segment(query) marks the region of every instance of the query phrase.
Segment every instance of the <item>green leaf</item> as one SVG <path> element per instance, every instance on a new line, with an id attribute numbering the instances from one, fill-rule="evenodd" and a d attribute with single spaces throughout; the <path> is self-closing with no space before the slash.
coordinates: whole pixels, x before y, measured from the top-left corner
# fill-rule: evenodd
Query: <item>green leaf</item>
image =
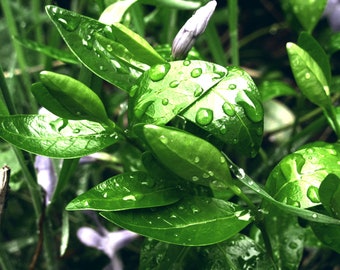
<path id="1" fill-rule="evenodd" d="M 236 67 L 228 67 L 228 74 L 212 88 L 187 109 L 182 114 L 184 117 L 215 136 L 232 148 L 241 153 L 253 157 L 255 156 L 262 142 L 263 126 L 263 110 L 260 95 L 251 77 L 240 68 Z"/>
<path id="2" fill-rule="evenodd" d="M 327 80 L 329 86 L 331 83 L 331 69 L 328 55 L 325 52 L 316 39 L 313 38 L 313 36 L 305 32 L 302 32 L 299 36 L 298 41 L 298 45 L 310 55 L 317 63 L 323 72 L 324 75 Z"/>
<path id="3" fill-rule="evenodd" d="M 214 245 L 199 247 L 192 247 L 173 245 L 155 240 L 147 239 L 142 247 L 140 259 L 140 269 L 151 269 L 155 270 L 170 269 L 275 269 L 275 266 L 265 251 L 253 240 L 244 235 L 238 234 L 223 242 Z"/>
<path id="4" fill-rule="evenodd" d="M 15 41 L 19 43 L 21 45 L 25 47 L 43 54 L 55 59 L 59 60 L 65 63 L 75 64 L 79 64 L 78 60 L 71 52 L 63 50 L 60 50 L 54 47 L 49 46 L 30 40 L 20 37 L 15 37 Z"/>
<path id="5" fill-rule="evenodd" d="M 137 34 L 132 31 L 128 28 L 122 24 L 118 23 L 115 23 L 111 25 L 112 32 L 116 39 L 128 49 L 134 56 L 136 60 L 144 63 L 150 66 L 165 63 L 165 61 L 153 48 L 147 41 Z"/>
<path id="6" fill-rule="evenodd" d="M 278 269 L 296 270 L 300 264 L 303 253 L 304 247 L 304 239 L 305 229 L 301 228 L 298 222 L 297 217 L 293 217 L 284 212 L 276 207 L 265 202 L 262 206 L 267 214 L 264 217 L 264 225 L 267 236 L 268 235 L 272 249 L 273 258 Z"/>
<path id="7" fill-rule="evenodd" d="M 208 62 L 196 60 L 191 61 L 188 60 L 184 61 L 177 61 L 151 67 L 148 71 L 144 73 L 138 85 L 134 86 L 131 95 L 133 96 L 130 100 L 129 108 L 130 110 L 130 123 L 133 124 L 139 123 L 166 124 L 178 114 L 197 100 L 207 91 L 220 81 L 221 81 L 228 71 L 223 67 Z"/>
<path id="8" fill-rule="evenodd" d="M 331 103 L 329 95 L 329 86 L 326 78 L 322 70 L 318 64 L 305 50 L 301 48 L 297 45 L 293 43 L 287 43 L 287 50 L 290 62 L 290 65 L 294 75 L 294 77 L 298 86 L 302 92 L 310 101 L 324 109 L 328 110 L 331 106 Z"/>
<path id="9" fill-rule="evenodd" d="M 311 224 L 312 229 L 317 238 L 322 241 L 323 244 L 332 249 L 338 253 L 340 253 L 340 226 L 338 225 L 323 224 L 317 223 L 313 223 L 315 224 Z"/>
<path id="10" fill-rule="evenodd" d="M 265 102 L 272 99 L 283 96 L 296 96 L 296 94 L 295 90 L 285 83 L 281 81 L 264 81 L 264 82 L 260 84 L 258 88 L 260 93 L 261 93 L 262 101 Z"/>
<path id="11" fill-rule="evenodd" d="M 340 185 L 340 179 L 337 175 L 333 174 L 329 174 L 323 181 L 320 186 L 319 188 L 319 192 L 320 200 L 325 209 L 334 216 L 338 218 L 340 217 Z"/>
<path id="12" fill-rule="evenodd" d="M 98 151 L 117 142 L 122 139 L 118 129 L 113 126 L 107 128 L 98 123 L 85 120 L 75 121 L 59 118 L 54 116 L 40 115 L 15 115 L 13 116 L 0 116 L 0 137 L 9 142 L 17 147 L 36 154 L 57 158 L 72 158 L 84 156 Z"/>
<path id="13" fill-rule="evenodd" d="M 183 9 L 188 10 L 186 9 L 192 10 L 190 9 L 195 9 L 199 8 L 201 4 L 198 2 L 193 1 L 175 0 L 177 1 L 171 0 L 140 0 L 141 3 L 151 5 L 169 7 L 167 8 Z"/>
<path id="14" fill-rule="evenodd" d="M 71 11 L 54 6 L 53 5 L 46 6 L 46 11 L 50 18 L 56 26 L 64 40 L 70 49 L 81 62 L 94 73 L 105 80 L 118 87 L 128 92 L 132 85 L 134 85 L 137 79 L 142 74 L 139 70 L 126 65 L 118 59 L 112 58 L 108 51 L 97 43 L 94 36 L 98 33 L 114 39 L 111 26 L 106 25 L 99 22 L 98 21 Z"/>
<path id="15" fill-rule="evenodd" d="M 170 206 L 147 209 L 141 209 L 113 212 L 105 212 L 99 213 L 105 218 L 121 227 L 158 240 L 173 244 L 190 246 L 203 245 L 208 245 L 220 242 L 231 237 L 241 230 L 251 222 L 252 218 L 249 212 L 245 210 L 241 207 L 230 202 L 206 197 L 188 197 Z"/>
<path id="16" fill-rule="evenodd" d="M 112 177 L 101 183 L 75 198 L 66 206 L 66 210 L 87 210 L 110 211 L 152 207 L 168 205 L 178 201 L 180 199 L 181 195 L 178 189 L 170 184 L 164 179 L 154 179 L 144 172 L 129 172 Z"/>
<path id="17" fill-rule="evenodd" d="M 125 65 L 138 70 L 141 72 L 143 72 L 151 68 L 147 65 L 141 62 L 139 62 L 135 59 L 133 54 L 123 45 L 104 36 L 99 34 L 95 34 L 95 38 L 98 43 L 104 48 L 106 48 L 106 50 L 113 58 L 118 59 L 125 64 Z"/>
<path id="18" fill-rule="evenodd" d="M 218 149 L 208 142 L 200 138 L 181 130 L 178 130 L 173 128 L 161 127 L 153 125 L 136 126 L 136 133 L 145 141 L 152 152 L 163 165 L 171 171 L 185 180 L 194 182 L 202 185 L 214 187 L 220 186 L 223 187 L 230 187 L 234 186 L 229 170 L 228 164 Z"/>
<path id="19" fill-rule="evenodd" d="M 250 177 L 245 173 L 243 169 L 239 167 L 234 163 L 226 156 L 227 161 L 229 162 L 231 171 L 232 171 L 238 180 L 257 194 L 261 196 L 265 200 L 274 205 L 281 210 L 292 215 L 301 217 L 302 218 L 314 222 L 330 224 L 340 225 L 340 221 L 332 217 L 320 213 L 305 209 L 290 205 L 276 200 L 271 196 Z"/>
<path id="20" fill-rule="evenodd" d="M 304 0 L 289 0 L 289 3 L 296 17 L 304 28 L 304 29 L 310 33 L 312 32 L 321 17 L 326 6 L 327 0 L 308 1 Z"/>
<path id="21" fill-rule="evenodd" d="M 339 165 L 340 155 L 340 145 L 321 142 L 317 142 L 305 146 L 301 149 L 285 157 L 273 170 L 268 178 L 266 185 L 268 192 L 277 200 L 287 204 L 303 208 L 308 208 L 320 204 L 319 187 L 323 180 L 331 173 L 340 176 L 340 169 Z"/>
<path id="22" fill-rule="evenodd" d="M 136 0 L 127 0 L 123 1 L 118 1 L 113 3 L 107 7 L 105 9 L 100 16 L 99 21 L 106 24 L 111 24 L 116 22 L 120 22 L 123 18 L 128 9 L 135 3 L 138 1 Z"/>
<path id="23" fill-rule="evenodd" d="M 38 83 L 34 84 L 32 88 L 32 92 L 40 104 L 54 114 L 63 118 L 74 120 L 89 120 L 109 124 L 110 122 L 106 113 L 105 107 L 99 97 L 88 87 L 79 81 L 68 76 L 47 71 L 40 72 L 40 77 L 42 84 Z"/>

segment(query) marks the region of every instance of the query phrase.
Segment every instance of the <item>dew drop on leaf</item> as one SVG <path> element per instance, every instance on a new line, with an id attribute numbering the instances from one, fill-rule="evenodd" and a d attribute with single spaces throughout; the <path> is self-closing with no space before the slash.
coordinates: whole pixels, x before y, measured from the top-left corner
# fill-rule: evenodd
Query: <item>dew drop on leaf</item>
<path id="1" fill-rule="evenodd" d="M 231 90 L 235 90 L 237 88 L 236 84 L 229 84 L 228 88 Z"/>
<path id="2" fill-rule="evenodd" d="M 162 105 L 166 106 L 167 105 L 169 104 L 169 100 L 167 98 L 163 98 L 165 99 L 162 99 Z"/>
<path id="3" fill-rule="evenodd" d="M 199 177 L 195 176 L 192 176 L 192 181 L 196 182 L 197 181 L 199 180 Z"/>
<path id="4" fill-rule="evenodd" d="M 238 104 L 243 107 L 244 110 L 247 117 L 253 122 L 259 122 L 263 120 L 263 108 L 260 102 L 251 92 L 247 91 L 242 91 L 237 94 L 236 100 L 237 104 Z"/>
<path id="5" fill-rule="evenodd" d="M 169 86 L 172 88 L 175 88 L 181 83 L 177 80 L 173 80 L 175 81 L 170 82 Z"/>
<path id="6" fill-rule="evenodd" d="M 168 138 L 166 136 L 162 135 L 159 137 L 160 141 L 164 144 L 167 144 L 168 142 Z"/>
<path id="7" fill-rule="evenodd" d="M 70 32 L 75 31 L 78 27 L 80 23 L 80 18 L 75 16 L 72 16 L 72 19 L 68 21 L 67 22 L 64 18 L 60 17 L 57 20 L 62 27 L 67 31 Z M 63 13 L 59 14 L 62 15 L 62 14 Z"/>
<path id="8" fill-rule="evenodd" d="M 108 194 L 106 191 L 103 195 L 104 198 L 107 198 Z"/>
<path id="9" fill-rule="evenodd" d="M 310 186 L 307 191 L 307 196 L 310 200 L 311 202 L 316 203 L 320 203 L 319 192 L 318 193 L 318 188 L 314 186 Z"/>
<path id="10" fill-rule="evenodd" d="M 151 80 L 155 82 L 162 80 L 166 75 L 169 72 L 170 68 L 171 67 L 169 63 L 165 63 L 167 64 L 159 64 L 151 67 L 149 71 L 149 75 Z"/>
<path id="11" fill-rule="evenodd" d="M 78 128 L 77 128 L 73 130 L 73 133 L 77 134 L 80 133 L 80 129 Z"/>
<path id="12" fill-rule="evenodd" d="M 197 163 L 195 164 L 199 163 L 200 159 L 197 155 L 194 159 L 194 163 Z"/>
<path id="13" fill-rule="evenodd" d="M 198 85 L 194 92 L 194 97 L 198 97 L 203 93 L 203 89 L 199 86 Z"/>
<path id="14" fill-rule="evenodd" d="M 313 213 L 312 216 L 313 219 L 317 219 L 318 217 L 319 216 L 315 213 Z"/>
<path id="15" fill-rule="evenodd" d="M 109 43 L 106 47 L 106 49 L 108 52 L 112 52 L 113 49 L 111 45 Z"/>
<path id="16" fill-rule="evenodd" d="M 229 117 L 235 116 L 236 113 L 234 108 L 229 102 L 225 102 L 222 106 L 223 111 L 226 115 L 231 116 Z"/>
<path id="17" fill-rule="evenodd" d="M 125 201 L 136 201 L 136 197 L 133 195 L 127 195 L 128 196 L 124 196 L 122 199 Z"/>
<path id="18" fill-rule="evenodd" d="M 191 76 L 191 77 L 195 78 L 199 77 L 202 73 L 202 69 L 200 68 L 196 68 L 192 70 L 190 74 Z"/>
<path id="19" fill-rule="evenodd" d="M 213 111 L 209 109 L 205 108 L 201 108 L 197 111 L 195 119 L 198 124 L 203 126 L 208 125 L 212 122 L 213 118 Z"/>
<path id="20" fill-rule="evenodd" d="M 184 66 L 188 66 L 192 63 L 191 62 L 190 60 L 187 60 L 183 61 L 183 63 Z"/>
<path id="21" fill-rule="evenodd" d="M 199 208 L 195 206 L 191 206 L 192 213 L 195 214 L 199 213 L 200 211 L 200 209 Z"/>

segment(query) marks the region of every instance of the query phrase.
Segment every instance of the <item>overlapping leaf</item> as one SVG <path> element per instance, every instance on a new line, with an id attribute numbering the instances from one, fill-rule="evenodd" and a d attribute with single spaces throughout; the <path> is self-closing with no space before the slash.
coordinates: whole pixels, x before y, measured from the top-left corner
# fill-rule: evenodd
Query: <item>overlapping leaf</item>
<path id="1" fill-rule="evenodd" d="M 175 202 L 179 200 L 181 196 L 179 190 L 164 179 L 154 179 L 144 172 L 131 172 L 118 175 L 110 178 L 101 183 L 72 200 L 66 207 L 67 210 L 86 210 L 109 211 L 113 211 L 131 209 L 153 207 L 167 205 Z"/>
<path id="2" fill-rule="evenodd" d="M 169 243 L 188 246 L 205 245 L 209 245 L 223 241 L 231 237 L 240 231 L 252 221 L 252 216 L 241 207 L 229 202 L 222 200 L 204 197 L 187 197 L 170 206 L 147 209 L 140 209 L 112 212 L 101 212 L 101 215 L 110 221 L 122 227 L 146 236 Z"/>
<path id="3" fill-rule="evenodd" d="M 21 149 L 37 154 L 57 158 L 72 158 L 84 156 L 98 151 L 121 140 L 122 136 L 119 134 L 119 130 L 115 128 L 113 122 L 110 128 L 105 127 L 98 123 L 85 120 L 78 120 L 78 121 L 62 119 L 54 116 L 40 115 L 17 115 L 13 116 L 0 116 L 0 137 Z"/>

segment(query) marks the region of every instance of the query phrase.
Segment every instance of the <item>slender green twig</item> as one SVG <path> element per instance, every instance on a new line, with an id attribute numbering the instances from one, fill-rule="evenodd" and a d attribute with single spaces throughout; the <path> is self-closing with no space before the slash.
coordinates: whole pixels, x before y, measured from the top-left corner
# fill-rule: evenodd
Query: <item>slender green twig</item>
<path id="1" fill-rule="evenodd" d="M 229 17 L 228 16 L 229 24 L 230 39 L 231 55 L 231 61 L 232 65 L 237 66 L 239 66 L 239 54 L 238 33 L 238 1 L 236 0 L 228 0 L 227 3 L 228 3 Z"/>

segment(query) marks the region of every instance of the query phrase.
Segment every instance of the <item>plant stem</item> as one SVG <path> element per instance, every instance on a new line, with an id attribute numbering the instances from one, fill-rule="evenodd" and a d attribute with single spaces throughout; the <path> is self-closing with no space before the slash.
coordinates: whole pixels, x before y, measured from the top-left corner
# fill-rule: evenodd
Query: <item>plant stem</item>
<path id="1" fill-rule="evenodd" d="M 23 50 L 21 44 L 20 46 L 17 42 L 13 42 L 13 45 L 16 53 L 17 59 L 19 66 L 22 71 L 22 75 L 23 81 L 26 91 L 25 93 L 27 102 L 31 105 L 30 106 L 33 110 L 36 109 L 36 103 L 32 95 L 28 90 L 29 90 L 31 85 L 31 81 L 29 76 L 27 72 L 27 65 Z M 6 21 L 9 33 L 12 37 L 14 37 L 18 36 L 18 32 L 9 2 L 11 2 L 7 0 L 1 0 L 1 4 Z"/>
<path id="2" fill-rule="evenodd" d="M 229 18 L 229 29 L 230 37 L 231 57 L 231 61 L 232 65 L 237 66 L 239 66 L 239 59 L 238 30 L 238 1 L 236 0 L 229 0 L 227 1 L 229 14 L 228 20 Z"/>

